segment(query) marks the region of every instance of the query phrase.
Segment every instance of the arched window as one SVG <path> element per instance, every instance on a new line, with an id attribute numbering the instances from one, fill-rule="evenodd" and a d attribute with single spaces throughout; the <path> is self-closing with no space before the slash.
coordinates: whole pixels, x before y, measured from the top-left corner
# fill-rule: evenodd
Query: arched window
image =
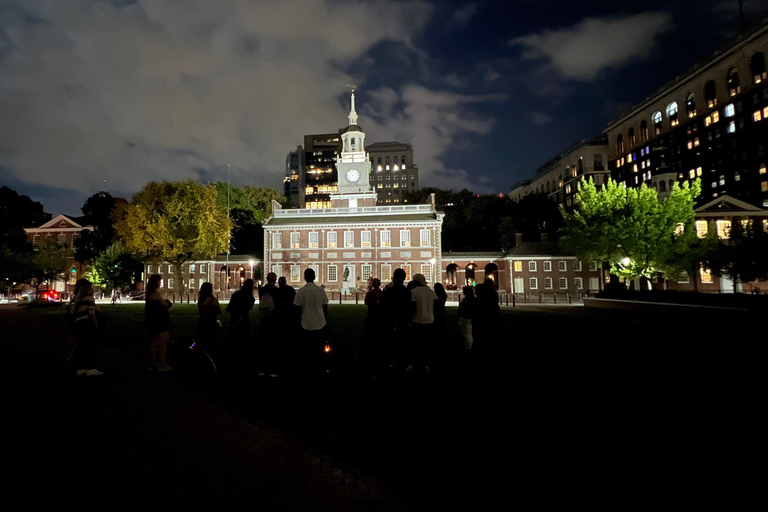
<path id="1" fill-rule="evenodd" d="M 616 149 L 618 154 L 620 154 L 624 152 L 624 148 L 623 137 L 620 133 L 616 138 Z"/>
<path id="2" fill-rule="evenodd" d="M 768 74 L 766 73 L 765 58 L 763 52 L 758 52 L 753 55 L 750 65 L 753 78 L 753 82 L 756 84 L 760 83 L 768 78 Z"/>
<path id="3" fill-rule="evenodd" d="M 676 102 L 673 102 L 668 105 L 666 110 L 669 121 L 671 126 L 675 126 L 679 124 L 678 115 L 678 106 Z"/>
<path id="4" fill-rule="evenodd" d="M 727 78 L 727 85 L 729 93 L 729 96 L 734 96 L 741 92 L 740 83 L 738 73 L 738 69 L 734 67 L 729 70 Z"/>
<path id="5" fill-rule="evenodd" d="M 467 286 L 473 286 L 476 284 L 475 277 L 475 268 L 474 264 L 470 263 L 465 269 L 465 280 Z"/>
<path id="6" fill-rule="evenodd" d="M 659 192 L 665 192 L 666 190 L 666 182 L 663 180 L 661 180 L 658 185 L 659 185 Z"/>
<path id="7" fill-rule="evenodd" d="M 647 123 L 644 119 L 640 124 L 640 141 L 643 142 L 647 141 L 649 137 L 648 126 L 647 128 Z"/>
<path id="8" fill-rule="evenodd" d="M 601 154 L 598 154 L 594 155 L 594 161 L 593 170 L 596 171 L 600 171 L 604 170 L 603 165 L 602 155 Z"/>
<path id="9" fill-rule="evenodd" d="M 716 90 L 716 86 L 714 81 L 710 80 L 705 85 L 704 94 L 705 92 L 705 98 L 708 108 L 711 108 L 717 105 Z"/>
<path id="10" fill-rule="evenodd" d="M 493 281 L 495 290 L 498 290 L 499 286 L 498 266 L 493 263 L 488 263 L 484 268 L 485 278 L 486 282 L 489 279 Z"/>
<path id="11" fill-rule="evenodd" d="M 661 133 L 662 125 L 662 115 L 660 111 L 658 111 L 653 114 L 652 118 L 653 124 L 654 125 L 655 135 L 659 135 Z"/>
<path id="12" fill-rule="evenodd" d="M 671 192 L 674 186 L 674 181 L 675 180 L 671 179 L 669 181 L 669 189 Z"/>
<path id="13" fill-rule="evenodd" d="M 692 91 L 688 95 L 686 99 L 686 110 L 689 118 L 692 118 L 696 116 L 695 95 Z"/>
<path id="14" fill-rule="evenodd" d="M 351 139 L 351 150 L 354 151 L 356 147 L 355 140 L 355 139 L 353 136 Z"/>
<path id="15" fill-rule="evenodd" d="M 634 147 L 636 143 L 635 134 L 634 128 L 629 128 L 628 133 L 628 145 L 629 149 Z"/>
<path id="16" fill-rule="evenodd" d="M 453 263 L 446 266 L 446 288 L 450 290 L 457 290 L 457 282 L 458 264 Z"/>

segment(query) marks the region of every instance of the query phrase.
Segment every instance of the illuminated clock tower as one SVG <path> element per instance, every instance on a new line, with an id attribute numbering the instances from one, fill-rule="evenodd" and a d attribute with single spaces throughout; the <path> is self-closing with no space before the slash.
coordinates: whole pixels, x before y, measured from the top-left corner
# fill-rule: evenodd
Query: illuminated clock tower
<path id="1" fill-rule="evenodd" d="M 338 178 L 338 193 L 331 196 L 333 207 L 349 207 L 376 206 L 376 193 L 371 189 L 370 182 L 371 165 L 368 154 L 365 150 L 365 135 L 358 123 L 358 116 L 355 110 L 355 98 L 353 90 L 351 97 L 351 109 L 348 117 L 349 125 L 341 136 L 342 150 L 337 159 L 336 165 Z"/>

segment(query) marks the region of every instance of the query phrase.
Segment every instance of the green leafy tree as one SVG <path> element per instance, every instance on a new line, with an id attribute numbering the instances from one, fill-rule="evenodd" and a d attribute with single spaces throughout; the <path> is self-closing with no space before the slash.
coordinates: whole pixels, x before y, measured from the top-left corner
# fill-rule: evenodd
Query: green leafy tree
<path id="1" fill-rule="evenodd" d="M 141 273 L 143 266 L 140 260 L 136 259 L 131 251 L 126 248 L 120 241 L 110 246 L 102 253 L 98 257 L 93 265 L 92 274 L 93 281 L 106 286 L 112 289 L 119 289 L 132 284 L 137 275 Z"/>
<path id="2" fill-rule="evenodd" d="M 691 240 L 690 233 L 694 231 L 694 201 L 701 191 L 699 180 L 691 184 L 675 185 L 667 199 L 660 200 L 656 191 L 643 184 L 640 188 L 626 188 L 611 180 L 599 192 L 590 178 L 579 182 L 575 205 L 572 211 L 561 208 L 565 224 L 560 242 L 564 250 L 583 259 L 606 261 L 610 264 L 611 272 L 628 280 L 643 277 L 649 279 L 657 272 L 675 271 L 670 264 L 675 253 L 680 254 L 686 252 Z"/>
<path id="3" fill-rule="evenodd" d="M 115 227 L 117 234 L 128 250 L 140 254 L 145 259 L 152 261 L 166 261 L 173 263 L 180 290 L 184 291 L 184 263 L 191 260 L 210 258 L 227 251 L 233 224 L 226 211 L 218 202 L 217 188 L 212 185 L 203 186 L 192 179 L 180 182 L 151 182 L 135 195 L 130 203 L 124 204 L 115 216 L 117 220 Z"/>
<path id="4" fill-rule="evenodd" d="M 229 187 L 227 183 L 218 182 L 215 184 L 218 194 L 218 202 L 221 207 L 227 208 L 229 192 L 229 209 L 234 225 L 231 244 L 233 252 L 237 254 L 261 254 L 263 247 L 263 230 L 262 223 L 271 213 L 273 199 L 285 207 L 288 201 L 281 193 L 274 189 L 269 188 L 248 186 L 240 187 Z"/>
<path id="5" fill-rule="evenodd" d="M 694 286 L 694 290 L 698 292 L 699 276 L 702 266 L 705 266 L 713 249 L 719 246 L 716 232 L 710 231 L 704 238 L 699 238 L 695 229 L 687 229 L 680 235 L 685 237 L 672 250 L 668 261 L 666 267 L 668 274 L 667 278 L 674 280 L 684 272 L 689 276 Z"/>
<path id="6" fill-rule="evenodd" d="M 38 281 L 36 287 L 38 290 L 42 281 L 47 281 L 49 287 L 52 280 L 62 276 L 69 267 L 69 259 L 73 254 L 71 249 L 59 245 L 53 241 L 49 241 L 37 251 L 33 259 L 33 272 Z"/>

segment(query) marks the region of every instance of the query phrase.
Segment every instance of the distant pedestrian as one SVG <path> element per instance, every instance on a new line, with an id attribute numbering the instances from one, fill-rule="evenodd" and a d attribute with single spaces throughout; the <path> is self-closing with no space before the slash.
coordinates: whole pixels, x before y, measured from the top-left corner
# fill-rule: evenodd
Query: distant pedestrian
<path id="1" fill-rule="evenodd" d="M 304 272 L 305 286 L 297 291 L 294 304 L 301 308 L 301 326 L 303 334 L 303 341 L 304 363 L 305 367 L 310 373 L 317 372 L 322 368 L 322 359 L 324 355 L 326 321 L 328 300 L 324 291 L 314 283 L 315 279 L 314 269 L 308 268 Z"/>
<path id="2" fill-rule="evenodd" d="M 197 302 L 198 310 L 198 341 L 203 349 L 210 350 L 213 348 L 216 333 L 221 326 L 221 322 L 218 318 L 222 311 L 218 300 L 213 294 L 213 285 L 209 282 L 203 282 L 200 288 Z"/>
<path id="3" fill-rule="evenodd" d="M 462 290 L 463 296 L 459 304 L 458 312 L 460 329 L 464 343 L 464 348 L 465 352 L 471 351 L 473 343 L 473 319 L 475 314 L 476 302 L 473 286 L 465 286 Z"/>
<path id="4" fill-rule="evenodd" d="M 90 281 L 81 278 L 76 284 L 76 290 L 70 306 L 70 311 L 74 319 L 74 330 L 72 352 L 69 364 L 74 369 L 77 376 L 101 376 L 103 372 L 95 368 L 98 348 L 98 342 L 97 335 L 99 327 L 93 287 Z"/>
<path id="5" fill-rule="evenodd" d="M 169 310 L 172 306 L 171 302 L 167 300 L 160 290 L 162 278 L 159 274 L 152 274 L 148 281 L 145 294 L 145 322 L 148 333 L 151 339 L 150 348 L 150 369 L 156 369 L 162 372 L 168 372 L 173 370 L 167 363 L 167 348 L 169 340 L 170 317 Z"/>

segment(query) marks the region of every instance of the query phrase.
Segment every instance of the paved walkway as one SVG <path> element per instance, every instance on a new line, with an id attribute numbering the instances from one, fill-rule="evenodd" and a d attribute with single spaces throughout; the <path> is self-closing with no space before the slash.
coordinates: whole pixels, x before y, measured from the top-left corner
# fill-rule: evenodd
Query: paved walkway
<path id="1" fill-rule="evenodd" d="M 0 323 L 11 368 L 11 414 L 7 421 L 14 426 L 14 434 L 7 438 L 6 467 L 11 469 L 8 498 L 16 495 L 25 506 L 50 505 L 82 508 L 192 510 L 232 510 L 236 509 L 365 511 L 412 510 L 402 499 L 380 482 L 345 467 L 278 432 L 246 423 L 228 414 L 172 374 L 150 373 L 135 359 L 103 345 L 99 356 L 106 375 L 92 378 L 69 378 L 60 372 L 65 350 L 60 327 L 13 306 L 0 306 Z"/>

